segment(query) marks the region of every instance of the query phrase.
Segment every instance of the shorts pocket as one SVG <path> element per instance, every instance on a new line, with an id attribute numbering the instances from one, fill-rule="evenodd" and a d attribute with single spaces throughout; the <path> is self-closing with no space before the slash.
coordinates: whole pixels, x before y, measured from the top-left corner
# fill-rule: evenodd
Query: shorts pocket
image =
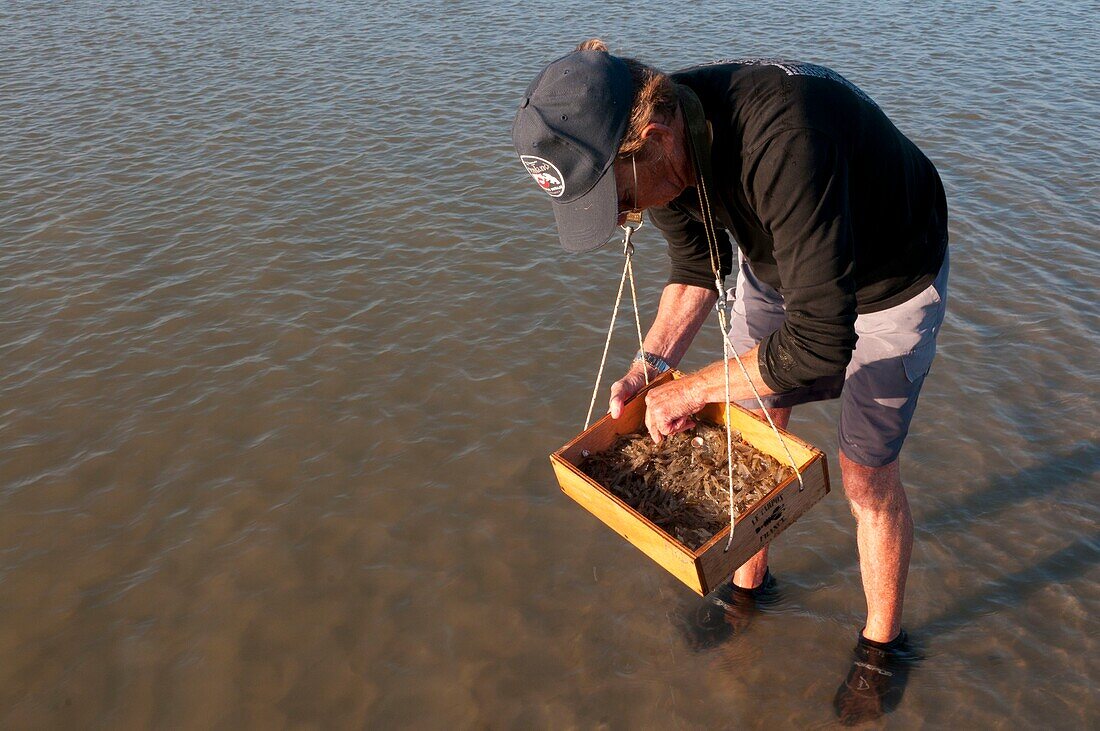
<path id="1" fill-rule="evenodd" d="M 902 357 L 903 366 L 908 380 L 912 383 L 925 376 L 929 371 L 936 352 L 936 343 L 934 340 L 919 345 L 907 354 Z"/>

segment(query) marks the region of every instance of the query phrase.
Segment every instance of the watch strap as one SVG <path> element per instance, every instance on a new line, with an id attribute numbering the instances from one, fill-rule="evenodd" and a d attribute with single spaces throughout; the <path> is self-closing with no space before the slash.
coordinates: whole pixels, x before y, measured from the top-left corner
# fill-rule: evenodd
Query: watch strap
<path id="1" fill-rule="evenodd" d="M 658 374 L 662 374 L 673 367 L 661 357 L 655 354 L 649 353 L 643 350 L 638 350 L 634 360 L 641 361 L 655 369 Z"/>

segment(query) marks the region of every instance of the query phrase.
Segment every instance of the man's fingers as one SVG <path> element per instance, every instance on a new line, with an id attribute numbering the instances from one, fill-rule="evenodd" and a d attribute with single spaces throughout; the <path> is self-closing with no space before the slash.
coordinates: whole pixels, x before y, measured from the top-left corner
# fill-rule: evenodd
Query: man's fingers
<path id="1" fill-rule="evenodd" d="M 651 438 L 657 445 L 662 441 L 663 435 L 657 425 L 649 423 L 647 419 L 647 428 L 649 432 Z"/>
<path id="2" fill-rule="evenodd" d="M 686 430 L 694 425 L 694 420 L 690 417 L 681 417 L 671 421 L 662 418 L 657 414 L 653 412 L 647 412 L 647 425 L 650 435 L 654 442 L 659 444 L 666 436 L 670 436 Z M 651 419 L 649 413 L 654 413 Z"/>
<path id="3" fill-rule="evenodd" d="M 609 410 L 610 414 L 613 419 L 618 419 L 622 413 L 623 402 L 621 398 L 617 396 L 612 396 L 609 405 Z"/>
<path id="4" fill-rule="evenodd" d="M 625 393 L 626 389 L 624 384 L 621 380 L 612 385 L 611 390 L 611 396 L 609 404 L 609 410 L 613 419 L 618 419 L 621 414 L 627 397 Z"/>
<path id="5" fill-rule="evenodd" d="M 663 435 L 658 427 L 656 413 L 655 409 L 647 407 L 645 418 L 645 424 L 651 438 L 656 443 L 660 443 Z"/>
<path id="6" fill-rule="evenodd" d="M 626 402 L 637 393 L 642 384 L 632 381 L 630 374 L 613 384 L 610 391 L 609 411 L 613 419 L 618 419 L 621 415 L 625 407 Z"/>
<path id="7" fill-rule="evenodd" d="M 694 419 L 688 415 L 674 420 L 670 425 L 668 434 L 675 434 L 691 428 L 695 425 Z"/>
<path id="8" fill-rule="evenodd" d="M 692 412 L 684 413 L 689 409 L 688 405 L 682 402 L 673 384 L 667 384 L 649 393 L 646 398 L 646 409 L 645 421 L 648 432 L 655 443 L 660 443 L 664 437 L 681 432 L 695 425 Z"/>

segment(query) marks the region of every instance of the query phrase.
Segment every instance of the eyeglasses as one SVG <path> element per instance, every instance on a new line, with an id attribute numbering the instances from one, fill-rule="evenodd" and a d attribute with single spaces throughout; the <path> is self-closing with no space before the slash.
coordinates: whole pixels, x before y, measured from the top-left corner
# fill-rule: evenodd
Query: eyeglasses
<path id="1" fill-rule="evenodd" d="M 624 246 L 628 244 L 631 234 L 641 227 L 642 223 L 641 213 L 637 205 L 638 179 L 635 155 L 631 154 L 631 159 L 633 178 L 633 205 L 627 212 L 625 222 L 619 226 L 619 230 L 612 234 L 604 244 L 617 243 Z M 622 201 L 620 201 L 619 213 L 622 214 Z"/>
<path id="2" fill-rule="evenodd" d="M 626 201 L 625 196 L 621 197 L 618 202 L 618 212 L 621 213 L 637 210 L 637 188 L 638 184 L 636 162 L 633 154 L 631 158 L 633 177 L 633 186 L 632 191 L 633 205 L 628 207 Z"/>

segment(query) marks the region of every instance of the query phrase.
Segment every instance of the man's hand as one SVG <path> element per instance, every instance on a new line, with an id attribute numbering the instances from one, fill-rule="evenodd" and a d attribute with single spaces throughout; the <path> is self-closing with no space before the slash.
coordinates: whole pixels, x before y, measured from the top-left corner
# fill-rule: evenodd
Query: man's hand
<path id="1" fill-rule="evenodd" d="M 681 379 L 673 381 L 650 391 L 646 396 L 646 426 L 654 442 L 659 443 L 665 437 L 685 430 L 694 424 L 692 417 L 708 403 L 700 395 L 695 385 L 696 376 L 688 376 Z"/>
<path id="2" fill-rule="evenodd" d="M 630 368 L 624 377 L 612 385 L 609 406 L 609 411 L 613 419 L 618 419 L 622 413 L 625 403 L 646 385 L 644 370 L 649 367 L 637 360 L 632 363 Z"/>
<path id="3" fill-rule="evenodd" d="M 664 289 L 654 323 L 645 338 L 643 350 L 661 355 L 673 368 L 678 364 L 715 303 L 717 295 L 711 288 L 684 284 L 668 284 Z M 612 418 L 620 418 L 626 402 L 645 386 L 644 368 L 648 368 L 651 380 L 657 377 L 656 370 L 636 360 L 623 378 L 612 385 L 609 409 Z"/>

